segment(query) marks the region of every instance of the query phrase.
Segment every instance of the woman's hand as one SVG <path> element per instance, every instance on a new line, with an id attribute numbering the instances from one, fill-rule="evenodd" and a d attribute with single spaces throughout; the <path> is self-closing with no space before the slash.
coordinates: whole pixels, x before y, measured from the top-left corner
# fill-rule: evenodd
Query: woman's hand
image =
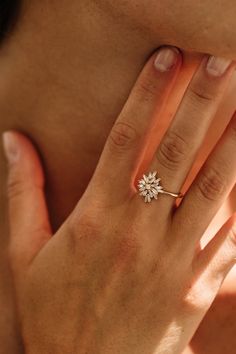
<path id="1" fill-rule="evenodd" d="M 16 288 L 16 296 L 23 336 L 27 354 L 48 353 L 111 354 L 118 353 L 127 354 L 180 353 L 188 343 L 215 297 L 226 275 L 236 261 L 236 242 L 234 216 L 229 220 L 204 250 L 199 247 L 199 242 L 205 230 L 236 182 L 236 116 L 232 121 L 177 209 L 174 197 L 160 194 L 157 199 L 146 205 L 136 189 L 137 181 L 141 176 L 140 168 L 151 131 L 159 117 L 163 115 L 165 104 L 181 68 L 181 55 L 176 51 L 168 52 L 166 47 L 158 55 L 159 63 L 152 57 L 145 67 L 111 132 L 94 175 L 86 191 L 73 212 L 53 237 L 51 231 L 43 189 L 44 181 L 42 169 L 37 153 L 27 138 L 16 132 L 6 132 L 4 139 L 6 152 L 9 162 L 9 217 L 11 236 L 10 253 Z M 164 188 L 176 193 L 181 189 L 236 65 L 205 56 L 186 92 L 172 124 L 156 151 L 148 171 L 158 171 Z"/>

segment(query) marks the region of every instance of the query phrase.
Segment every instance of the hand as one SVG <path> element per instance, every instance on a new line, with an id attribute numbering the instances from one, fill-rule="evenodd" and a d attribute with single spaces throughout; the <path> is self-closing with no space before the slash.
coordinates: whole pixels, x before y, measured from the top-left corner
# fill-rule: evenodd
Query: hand
<path id="1" fill-rule="evenodd" d="M 165 51 L 164 59 L 175 58 L 173 65 L 165 72 L 163 59 L 154 70 L 154 56 L 147 63 L 111 132 L 94 175 L 87 189 L 75 209 L 56 234 L 52 237 L 43 188 L 43 172 L 36 151 L 27 138 L 16 132 L 7 132 L 4 141 L 9 164 L 9 217 L 11 237 L 10 253 L 16 288 L 16 297 L 25 345 L 27 354 L 68 353 L 90 354 L 107 353 L 148 353 L 180 353 L 188 343 L 215 297 L 223 280 L 235 262 L 236 249 L 234 217 L 231 218 L 204 250 L 199 249 L 199 240 L 235 183 L 236 167 L 236 118 L 234 117 L 221 140 L 208 159 L 180 205 L 176 208 L 175 199 L 166 195 L 161 195 L 150 204 L 145 204 L 135 187 L 141 175 L 139 169 L 151 131 L 159 117 L 163 115 L 165 104 L 181 68 L 181 55 L 177 53 L 167 56 Z M 223 75 L 222 66 L 226 68 L 226 61 L 217 69 L 215 60 L 205 56 L 185 94 L 173 122 L 157 150 L 148 170 L 157 171 L 162 178 L 163 187 L 174 192 L 180 190 L 201 144 L 235 67 L 233 62 Z"/>

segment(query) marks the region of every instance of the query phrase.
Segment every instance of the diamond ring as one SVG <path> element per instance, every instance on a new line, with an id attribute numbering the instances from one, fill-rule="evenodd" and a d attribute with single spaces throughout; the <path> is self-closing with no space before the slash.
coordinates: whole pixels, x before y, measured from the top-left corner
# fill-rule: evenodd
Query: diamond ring
<path id="1" fill-rule="evenodd" d="M 153 172 L 151 172 L 147 175 L 143 175 L 143 179 L 139 180 L 138 185 L 139 195 L 144 197 L 144 202 L 149 203 L 154 199 L 158 199 L 158 194 L 160 193 L 169 195 L 175 198 L 183 198 L 183 194 L 181 193 L 174 193 L 164 190 L 162 186 L 160 184 L 161 178 L 157 178 L 157 171 Z"/>

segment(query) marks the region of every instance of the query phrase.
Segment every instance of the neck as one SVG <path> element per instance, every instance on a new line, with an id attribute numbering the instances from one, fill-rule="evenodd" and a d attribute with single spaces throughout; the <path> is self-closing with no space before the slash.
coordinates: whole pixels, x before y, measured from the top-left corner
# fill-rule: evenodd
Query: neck
<path id="1" fill-rule="evenodd" d="M 164 44 L 162 38 L 150 38 L 145 31 L 141 31 L 133 26 L 124 25 L 124 21 L 115 20 L 112 15 L 97 9 L 88 9 L 83 5 L 77 12 L 72 8 L 66 12 L 51 11 L 49 15 L 40 16 L 40 3 L 32 1 L 33 6 L 25 9 L 24 16 L 12 36 L 2 47 L 0 59 L 0 113 L 5 119 L 0 125 L 1 130 L 16 128 L 28 134 L 36 144 L 43 158 L 47 179 L 49 204 L 57 209 L 54 217 L 56 226 L 65 218 L 84 191 L 95 168 L 107 137 L 112 126 L 123 106 L 136 79 L 150 54 L 158 47 Z M 71 171 L 64 175 L 60 171 Z M 189 62 L 193 58 L 189 54 Z"/>

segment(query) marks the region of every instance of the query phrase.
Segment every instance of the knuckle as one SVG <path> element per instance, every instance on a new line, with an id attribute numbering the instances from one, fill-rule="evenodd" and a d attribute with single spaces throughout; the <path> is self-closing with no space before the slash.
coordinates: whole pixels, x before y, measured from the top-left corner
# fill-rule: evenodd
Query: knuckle
<path id="1" fill-rule="evenodd" d="M 188 93 L 192 102 L 195 102 L 195 105 L 200 105 L 200 106 L 208 104 L 213 101 L 216 97 L 217 96 L 213 94 L 210 89 L 203 85 L 199 85 L 195 84 L 195 85 L 190 86 L 189 91 Z"/>
<path id="2" fill-rule="evenodd" d="M 198 301 L 197 297 L 195 293 L 188 293 L 182 300 L 181 307 L 185 313 L 194 313 L 198 311 L 199 311 Z"/>
<path id="3" fill-rule="evenodd" d="M 168 132 L 164 139 L 160 145 L 159 149 L 157 150 L 156 157 L 159 163 L 165 167 L 171 170 L 176 170 L 177 167 L 186 159 L 188 152 L 188 145 L 184 139 L 181 136 L 174 132 Z"/>
<path id="4" fill-rule="evenodd" d="M 68 218 L 66 222 L 66 226 L 67 232 L 70 237 L 73 242 L 75 246 L 79 240 L 82 239 L 90 240 L 94 240 L 101 236 L 101 222 L 98 221 L 102 218 L 100 218 L 90 211 L 84 211 L 83 214 L 78 215 L 78 213 L 76 212 L 72 213 L 70 217 Z"/>
<path id="5" fill-rule="evenodd" d="M 157 86 L 155 82 L 152 79 L 148 78 L 142 78 L 142 79 L 137 87 L 137 93 L 141 100 L 149 101 L 151 99 L 156 95 L 157 90 Z"/>
<path id="6" fill-rule="evenodd" d="M 206 283 L 201 279 L 190 279 L 187 285 L 183 291 L 182 296 L 181 307 L 184 311 L 184 312 L 189 314 L 192 313 L 198 313 L 204 311 L 208 308 L 214 297 L 214 295 L 215 291 L 213 287 L 209 287 L 207 283 Z"/>
<path id="7" fill-rule="evenodd" d="M 211 301 L 211 297 L 209 293 L 205 290 L 205 292 L 199 291 L 198 289 L 195 289 L 188 291 L 182 300 L 181 307 L 185 313 L 191 314 L 198 313 L 206 309 L 209 305 Z"/>
<path id="8" fill-rule="evenodd" d="M 216 201 L 220 199 L 224 193 L 226 189 L 226 185 L 225 180 L 219 171 L 212 167 L 212 168 L 207 171 L 203 171 L 202 175 L 197 185 L 197 187 L 201 195 L 202 196 L 207 200 L 212 201 Z"/>
<path id="9" fill-rule="evenodd" d="M 9 199 L 13 199 L 24 194 L 25 190 L 25 187 L 23 182 L 19 179 L 18 178 L 14 178 L 10 176 L 7 182 L 7 194 L 9 198 Z"/>
<path id="10" fill-rule="evenodd" d="M 124 150 L 128 149 L 133 146 L 136 142 L 138 138 L 138 135 L 136 129 L 129 124 L 127 123 L 121 122 L 117 122 L 119 123 L 116 123 L 112 130 L 110 134 L 110 145 L 111 147 L 116 149 L 117 150 Z"/>

